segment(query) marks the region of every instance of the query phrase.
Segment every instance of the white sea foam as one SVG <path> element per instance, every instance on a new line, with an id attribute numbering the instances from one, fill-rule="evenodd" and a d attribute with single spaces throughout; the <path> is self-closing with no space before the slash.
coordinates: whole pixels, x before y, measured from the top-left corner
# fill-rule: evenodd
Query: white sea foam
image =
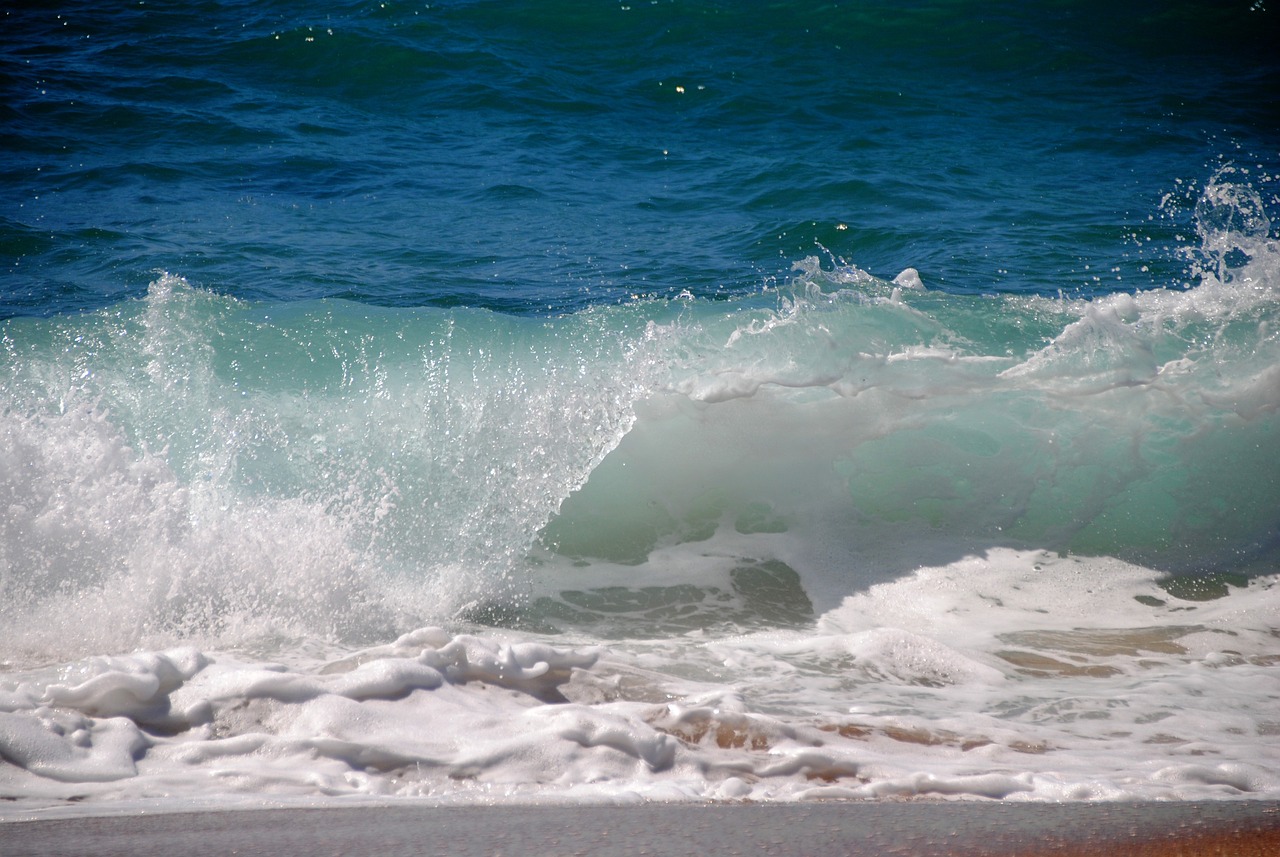
<path id="1" fill-rule="evenodd" d="M 322 796 L 464 800 L 791 799 L 925 795 L 1026 799 L 1158 799 L 1280 795 L 1280 758 L 1272 750 L 1275 645 L 1269 628 L 1280 604 L 1280 578 L 1258 579 L 1213 601 L 1184 601 L 1162 592 L 1149 570 L 1034 553 L 1008 552 L 930 569 L 851 598 L 810 630 L 768 631 L 723 638 L 696 633 L 580 649 L 527 634 L 454 635 L 426 628 L 388 644 L 321 661 L 292 656 L 283 664 L 190 649 L 93 658 L 64 667 L 8 675 L 3 687 L 0 788 L 18 813 L 68 800 L 202 799 L 232 793 L 300 799 Z"/>

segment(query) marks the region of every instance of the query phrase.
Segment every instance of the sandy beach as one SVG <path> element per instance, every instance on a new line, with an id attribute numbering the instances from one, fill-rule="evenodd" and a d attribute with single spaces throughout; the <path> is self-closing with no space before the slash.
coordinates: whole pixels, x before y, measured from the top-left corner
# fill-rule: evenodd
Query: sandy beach
<path id="1" fill-rule="evenodd" d="M 941 802 L 696 805 L 435 807 L 366 807 L 141 814 L 12 821 L 0 824 L 0 852 L 9 857 L 93 854 L 99 857 L 183 854 L 334 855 L 365 853 L 391 857 L 402 855 L 592 855 L 596 857 L 677 854 L 751 855 L 902 855 L 906 857 L 1011 857 L 1015 855 L 1138 857 L 1266 857 L 1280 853 L 1280 801 L 1074 804 Z"/>

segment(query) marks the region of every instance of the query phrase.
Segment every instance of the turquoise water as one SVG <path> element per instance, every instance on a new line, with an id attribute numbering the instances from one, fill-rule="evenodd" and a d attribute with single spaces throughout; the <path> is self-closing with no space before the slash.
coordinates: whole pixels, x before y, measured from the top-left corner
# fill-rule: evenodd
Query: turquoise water
<path id="1" fill-rule="evenodd" d="M 1231 797 L 1280 794 L 1280 760 L 1273 753 L 1280 511 L 1280 115 L 1275 13 L 1264 4 L 644 3 L 216 3 L 5 11 L 0 67 L 0 795 L 19 803 L 347 794 L 461 800 L 788 799 L 928 794 L 1046 799 Z"/>

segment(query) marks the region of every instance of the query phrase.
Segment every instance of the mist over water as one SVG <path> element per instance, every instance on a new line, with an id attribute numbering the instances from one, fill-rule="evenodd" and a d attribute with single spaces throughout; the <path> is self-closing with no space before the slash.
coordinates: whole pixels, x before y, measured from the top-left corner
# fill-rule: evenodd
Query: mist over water
<path id="1" fill-rule="evenodd" d="M 678 2 L 616 7 L 561 2 L 529 15 L 492 4 L 210 5 L 197 22 L 161 11 L 8 12 L 13 38 L 0 57 L 6 127 L 0 243 L 8 258 L 0 314 L 0 795 L 22 808 L 353 797 L 442 801 L 776 800 L 937 796 L 1047 800 L 1276 796 L 1277 549 L 1280 545 L 1280 263 L 1270 10 L 1144 4 L 1100 30 L 1087 9 L 729 7 Z"/>

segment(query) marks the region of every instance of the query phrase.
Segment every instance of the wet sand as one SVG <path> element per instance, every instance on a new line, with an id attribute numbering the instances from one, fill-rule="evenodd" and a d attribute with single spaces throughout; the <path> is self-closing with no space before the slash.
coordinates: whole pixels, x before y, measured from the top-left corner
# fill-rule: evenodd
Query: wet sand
<path id="1" fill-rule="evenodd" d="M 1273 857 L 1280 854 L 1280 801 L 1045 804 L 1041 803 L 916 802 L 830 802 L 799 804 L 706 805 L 422 807 L 397 806 L 143 814 L 0 822 L 0 853 L 6 857 L 84 855 L 97 857 L 200 854 L 295 855 L 459 855 L 591 855 L 595 857 L 630 855 L 898 855 L 905 857 L 1035 857 L 1039 855 L 1129 857 Z"/>

